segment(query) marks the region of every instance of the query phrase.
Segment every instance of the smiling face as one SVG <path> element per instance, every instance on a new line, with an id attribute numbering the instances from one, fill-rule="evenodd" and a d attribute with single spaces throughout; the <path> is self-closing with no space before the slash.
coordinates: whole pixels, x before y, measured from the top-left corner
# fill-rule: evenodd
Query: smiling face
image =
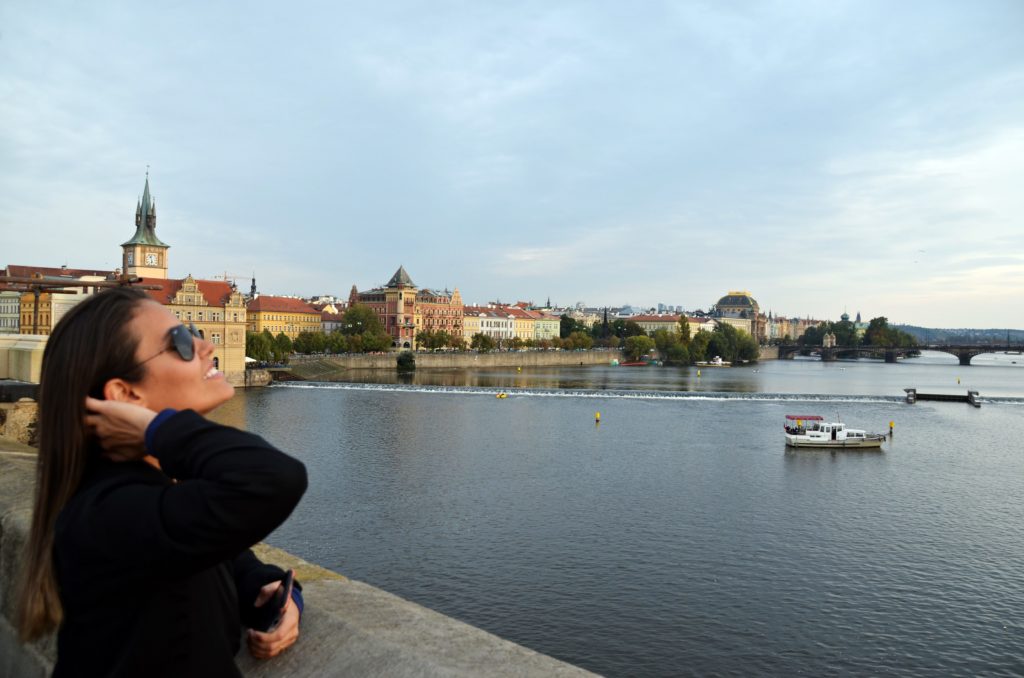
<path id="1" fill-rule="evenodd" d="M 140 363 L 145 361 L 143 379 L 131 385 L 139 404 L 155 412 L 168 408 L 180 410 L 191 409 L 201 414 L 206 414 L 231 398 L 235 388 L 226 381 L 224 374 L 213 367 L 213 345 L 204 339 L 194 338 L 195 355 L 191 361 L 184 361 L 171 346 L 169 331 L 182 322 L 170 312 L 155 301 L 141 302 L 129 328 L 139 340 L 135 358 Z"/>

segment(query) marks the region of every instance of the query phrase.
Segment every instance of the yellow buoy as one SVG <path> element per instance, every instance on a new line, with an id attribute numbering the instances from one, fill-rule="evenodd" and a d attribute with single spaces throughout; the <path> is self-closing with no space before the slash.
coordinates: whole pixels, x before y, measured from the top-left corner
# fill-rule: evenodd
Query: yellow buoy
<path id="1" fill-rule="evenodd" d="M 601 418 L 601 414 L 598 410 L 598 412 L 595 412 L 595 423 L 600 423 Z"/>
<path id="2" fill-rule="evenodd" d="M 697 373 L 698 378 L 701 377 L 701 369 L 700 371 L 698 368 Z"/>
<path id="3" fill-rule="evenodd" d="M 503 392 L 496 394 L 496 398 L 500 399 L 504 399 L 507 398 L 507 394 Z"/>
<path id="4" fill-rule="evenodd" d="M 517 372 L 521 372 L 522 370 L 522 368 L 521 367 L 517 367 Z"/>
<path id="5" fill-rule="evenodd" d="M 890 437 L 893 435 L 894 431 L 894 421 L 890 421 L 889 424 L 889 431 Z"/>

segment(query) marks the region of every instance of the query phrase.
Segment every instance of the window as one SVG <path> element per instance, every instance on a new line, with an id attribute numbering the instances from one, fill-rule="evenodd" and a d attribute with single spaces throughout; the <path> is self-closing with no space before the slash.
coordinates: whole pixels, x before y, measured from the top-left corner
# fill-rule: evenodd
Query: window
<path id="1" fill-rule="evenodd" d="M 221 342 L 221 335 L 218 333 L 212 333 L 211 336 L 211 342 L 215 345 L 219 345 Z"/>

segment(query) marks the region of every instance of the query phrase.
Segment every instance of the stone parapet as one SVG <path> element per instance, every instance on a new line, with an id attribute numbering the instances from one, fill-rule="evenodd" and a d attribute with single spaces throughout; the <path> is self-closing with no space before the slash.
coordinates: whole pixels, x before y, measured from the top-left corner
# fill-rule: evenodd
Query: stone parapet
<path id="1" fill-rule="evenodd" d="M 385 676 L 390 677 L 546 676 L 563 677 L 591 676 L 587 671 L 533 651 L 373 587 L 319 567 L 273 547 L 258 545 L 255 550 L 262 559 L 294 570 L 303 583 L 306 604 L 298 643 L 280 656 L 263 662 L 252 658 L 243 646 L 236 660 L 244 676 L 255 677 Z M 0 678 L 43 678 L 51 673 L 56 650 L 53 636 L 31 645 L 19 645 L 13 623 L 16 579 L 22 549 L 29 529 L 34 481 L 35 449 L 0 437 L 0 635 Z"/>
<path id="2" fill-rule="evenodd" d="M 15 403 L 8 403 L 0 402 L 0 435 L 20 444 L 35 446 L 37 443 L 38 404 L 30 398 L 21 398 Z"/>
<path id="3" fill-rule="evenodd" d="M 40 335 L 20 335 L 0 335 L 0 379 L 11 379 L 39 384 L 43 354 L 48 337 Z"/>

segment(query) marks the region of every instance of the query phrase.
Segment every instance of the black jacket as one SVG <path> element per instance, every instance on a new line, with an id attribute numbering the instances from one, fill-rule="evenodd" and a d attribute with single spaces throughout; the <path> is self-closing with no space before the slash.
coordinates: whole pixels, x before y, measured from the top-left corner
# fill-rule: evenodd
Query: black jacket
<path id="1" fill-rule="evenodd" d="M 160 461 L 163 472 L 142 461 L 116 463 L 101 459 L 90 465 L 77 492 L 58 517 L 55 532 L 55 565 L 65 617 L 58 633 L 58 657 L 53 676 L 239 676 L 233 658 L 240 646 L 243 619 L 262 585 L 282 578 L 282 570 L 258 561 L 248 548 L 264 538 L 287 518 L 307 487 L 306 467 L 252 434 L 212 423 L 191 411 L 182 411 L 158 425 L 149 452 Z"/>

